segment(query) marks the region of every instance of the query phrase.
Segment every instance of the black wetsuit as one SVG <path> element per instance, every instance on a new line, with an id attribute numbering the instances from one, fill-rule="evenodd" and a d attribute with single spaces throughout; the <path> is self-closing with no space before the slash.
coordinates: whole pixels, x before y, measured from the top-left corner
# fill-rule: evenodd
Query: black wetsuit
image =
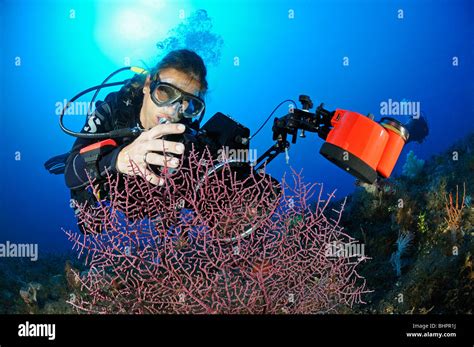
<path id="1" fill-rule="evenodd" d="M 81 132 L 86 133 L 103 133 L 118 129 L 139 127 L 143 128 L 139 118 L 141 108 L 143 100 L 143 94 L 142 89 L 130 88 L 131 82 L 123 87 L 120 91 L 108 94 L 104 101 L 98 101 L 96 104 L 96 109 L 87 120 Z M 87 202 L 89 206 L 94 206 L 97 201 L 90 187 L 89 180 L 87 175 L 88 169 L 85 161 L 79 152 L 82 148 L 107 139 L 103 138 L 98 139 L 78 138 L 74 143 L 72 148 L 66 160 L 64 172 L 66 184 L 70 189 L 71 193 L 71 199 L 80 204 Z M 104 175 L 106 171 L 112 174 L 117 174 L 116 165 L 117 157 L 120 151 L 127 145 L 132 142 L 136 138 L 130 137 L 123 138 L 113 138 L 118 146 L 104 155 L 97 162 L 97 166 L 100 176 L 95 178 L 95 182 L 99 184 L 102 199 L 108 194 L 108 188 L 106 184 L 106 178 Z M 75 207 L 75 213 L 79 212 Z M 80 230 L 83 231 L 80 225 Z"/>
<path id="2" fill-rule="evenodd" d="M 134 127 L 138 126 L 143 129 L 139 119 L 139 115 L 142 102 L 138 102 L 129 98 L 124 98 L 121 92 L 109 93 L 104 102 L 98 102 L 96 109 L 87 120 L 81 132 L 86 133 L 102 133 L 126 127 Z M 65 180 L 68 187 L 73 190 L 80 190 L 86 187 L 89 183 L 86 172 L 86 164 L 83 158 L 79 153 L 81 149 L 94 143 L 104 140 L 105 139 L 96 139 L 78 138 L 74 143 L 66 162 L 65 173 Z M 117 138 L 114 139 L 118 146 L 110 152 L 103 156 L 97 163 L 100 174 L 103 176 L 106 170 L 111 173 L 116 173 L 116 165 L 117 157 L 122 148 L 132 142 L 135 138 Z"/>

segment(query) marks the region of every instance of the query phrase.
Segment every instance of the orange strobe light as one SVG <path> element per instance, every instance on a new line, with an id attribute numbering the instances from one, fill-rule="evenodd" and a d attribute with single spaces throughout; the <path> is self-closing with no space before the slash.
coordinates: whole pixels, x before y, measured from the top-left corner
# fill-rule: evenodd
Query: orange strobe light
<path id="1" fill-rule="evenodd" d="M 404 146 L 409 137 L 408 130 L 397 120 L 390 118 L 381 118 L 380 124 L 368 117 L 352 111 L 337 109 L 331 119 L 332 128 L 320 150 L 322 155 L 335 164 L 361 180 L 371 184 L 375 182 L 378 174 L 383 177 L 389 177 Z"/>

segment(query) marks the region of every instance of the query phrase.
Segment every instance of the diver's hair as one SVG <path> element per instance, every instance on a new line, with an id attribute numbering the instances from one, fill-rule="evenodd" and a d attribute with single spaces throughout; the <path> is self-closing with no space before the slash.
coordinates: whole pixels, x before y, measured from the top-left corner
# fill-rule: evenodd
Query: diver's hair
<path id="1" fill-rule="evenodd" d="M 200 83 L 201 86 L 199 96 L 203 99 L 208 89 L 208 84 L 206 78 L 207 70 L 201 57 L 193 51 L 185 49 L 170 51 L 154 68 L 149 69 L 152 79 L 156 79 L 157 75 L 162 71 L 168 68 L 173 68 L 186 74 Z M 132 79 L 128 80 L 126 84 L 122 87 L 121 91 L 123 95 L 127 95 L 126 98 L 131 98 L 136 105 L 141 105 L 141 101 L 143 97 L 143 87 L 145 82 L 146 76 L 142 74 L 136 74 Z"/>
<path id="2" fill-rule="evenodd" d="M 169 52 L 158 64 L 153 71 L 154 72 L 153 77 L 154 78 L 162 71 L 169 68 L 173 68 L 186 74 L 200 83 L 200 97 L 204 97 L 208 88 L 208 83 L 206 79 L 207 70 L 203 60 L 198 54 L 193 51 L 186 49 L 181 49 Z"/>

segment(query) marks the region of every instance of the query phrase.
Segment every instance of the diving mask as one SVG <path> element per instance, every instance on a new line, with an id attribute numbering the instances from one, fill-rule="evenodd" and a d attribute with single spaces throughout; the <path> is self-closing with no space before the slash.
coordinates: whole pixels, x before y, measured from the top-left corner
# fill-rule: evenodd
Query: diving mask
<path id="1" fill-rule="evenodd" d="M 156 105 L 160 107 L 175 105 L 177 103 L 181 104 L 179 112 L 183 117 L 192 119 L 201 115 L 205 109 L 205 103 L 200 97 L 186 92 L 172 84 L 158 80 L 152 81 L 150 86 L 151 94 L 151 98 Z"/>

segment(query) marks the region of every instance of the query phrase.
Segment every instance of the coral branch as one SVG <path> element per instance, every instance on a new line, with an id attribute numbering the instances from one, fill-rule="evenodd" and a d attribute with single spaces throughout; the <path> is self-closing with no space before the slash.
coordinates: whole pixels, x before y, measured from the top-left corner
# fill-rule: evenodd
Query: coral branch
<path id="1" fill-rule="evenodd" d="M 463 183 L 463 196 L 461 202 L 459 202 L 459 196 L 458 187 L 456 184 L 456 198 L 454 203 L 452 193 L 449 193 L 449 203 L 447 197 L 445 197 L 445 205 L 447 216 L 445 220 L 448 226 L 446 230 L 447 231 L 449 230 L 454 231 L 459 229 L 461 225 L 462 220 L 462 216 L 463 210 L 465 206 L 465 196 L 466 190 L 465 183 Z"/>

